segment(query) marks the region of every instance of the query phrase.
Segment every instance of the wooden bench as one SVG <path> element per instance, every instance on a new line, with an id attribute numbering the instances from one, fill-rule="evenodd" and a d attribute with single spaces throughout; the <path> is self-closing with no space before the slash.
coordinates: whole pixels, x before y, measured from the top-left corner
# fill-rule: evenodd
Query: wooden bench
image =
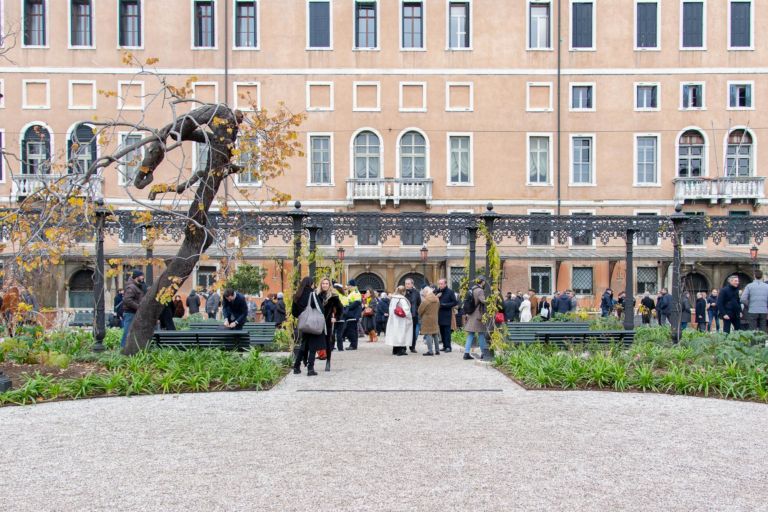
<path id="1" fill-rule="evenodd" d="M 529 322 L 525 323 L 513 322 L 507 322 L 507 341 L 514 343 L 532 343 L 544 341 L 540 337 L 545 333 L 551 333 L 553 334 L 566 331 L 589 332 L 589 324 L 585 322 Z"/>
<path id="2" fill-rule="evenodd" d="M 260 323 L 246 322 L 243 327 L 243 332 L 249 333 L 250 346 L 263 346 L 273 343 L 276 331 L 276 327 L 275 323 L 268 323 L 264 322 Z M 216 327 L 223 326 L 221 322 L 213 320 L 205 322 L 197 322 L 191 323 L 189 327 L 191 331 L 205 330 L 209 330 Z"/>
<path id="3" fill-rule="evenodd" d="M 583 344 L 591 343 L 606 344 L 621 343 L 625 346 L 630 346 L 634 341 L 635 331 L 627 331 L 623 330 L 615 331 L 586 331 L 576 330 L 568 331 L 564 330 L 556 332 L 544 332 L 537 334 L 536 339 L 549 344 L 553 344 L 562 347 L 572 344 L 578 343 Z"/>
<path id="4" fill-rule="evenodd" d="M 157 331 L 154 333 L 153 340 L 156 347 L 165 348 L 172 348 L 184 350 L 191 348 L 213 348 L 225 350 L 244 350 L 250 347 L 249 339 L 250 341 L 249 333 L 243 330 L 187 330 L 185 331 Z"/>

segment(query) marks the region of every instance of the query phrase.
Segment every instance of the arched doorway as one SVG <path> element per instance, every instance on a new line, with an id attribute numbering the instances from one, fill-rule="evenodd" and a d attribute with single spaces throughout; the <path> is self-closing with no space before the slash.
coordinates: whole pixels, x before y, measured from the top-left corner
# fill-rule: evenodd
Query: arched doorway
<path id="1" fill-rule="evenodd" d="M 689 291 L 691 298 L 695 298 L 697 293 L 704 292 L 708 293 L 710 289 L 709 280 L 702 274 L 697 272 L 693 272 L 686 275 L 683 280 L 683 291 Z"/>
<path id="2" fill-rule="evenodd" d="M 69 280 L 69 305 L 71 308 L 84 309 L 94 309 L 94 285 L 93 281 L 94 271 L 91 269 L 83 269 L 74 273 Z"/>
<path id="3" fill-rule="evenodd" d="M 742 272 L 734 272 L 729 274 L 725 279 L 722 286 L 726 286 L 728 283 L 728 279 L 731 275 L 735 275 L 739 277 L 739 289 L 742 290 L 746 287 L 746 285 L 752 282 L 753 278 L 747 274 Z"/>
<path id="4" fill-rule="evenodd" d="M 361 292 L 363 292 L 368 289 L 376 291 L 381 291 L 385 290 L 385 285 L 383 281 L 377 274 L 369 272 L 365 272 L 357 276 L 355 279 L 357 287 Z"/>
<path id="5" fill-rule="evenodd" d="M 424 287 L 426 283 L 426 281 L 423 275 L 419 273 L 412 272 L 406 274 L 400 278 L 398 282 L 398 286 L 403 286 L 408 278 L 413 279 L 414 285 L 415 288 L 420 289 Z"/>

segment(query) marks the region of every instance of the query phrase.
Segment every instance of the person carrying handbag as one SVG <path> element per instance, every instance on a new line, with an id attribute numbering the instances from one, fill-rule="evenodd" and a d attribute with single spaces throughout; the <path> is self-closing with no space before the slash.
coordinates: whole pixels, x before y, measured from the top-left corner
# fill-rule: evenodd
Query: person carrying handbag
<path id="1" fill-rule="evenodd" d="M 306 357 L 307 363 L 307 376 L 317 376 L 314 367 L 316 351 L 326 349 L 326 327 L 325 316 L 315 293 L 313 280 L 309 277 L 305 277 L 301 281 L 294 297 L 291 312 L 294 317 L 298 319 L 298 336 L 300 341 L 295 352 L 293 374 L 301 374 L 301 363 Z"/>

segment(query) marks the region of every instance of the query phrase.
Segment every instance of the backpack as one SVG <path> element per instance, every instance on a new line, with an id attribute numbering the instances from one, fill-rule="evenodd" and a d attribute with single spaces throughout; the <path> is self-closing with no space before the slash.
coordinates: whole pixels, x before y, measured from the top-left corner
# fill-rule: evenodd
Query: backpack
<path id="1" fill-rule="evenodd" d="M 462 306 L 463 312 L 467 315 L 471 315 L 476 310 L 476 305 L 473 292 L 476 287 L 472 287 L 467 293 L 463 301 Z"/>

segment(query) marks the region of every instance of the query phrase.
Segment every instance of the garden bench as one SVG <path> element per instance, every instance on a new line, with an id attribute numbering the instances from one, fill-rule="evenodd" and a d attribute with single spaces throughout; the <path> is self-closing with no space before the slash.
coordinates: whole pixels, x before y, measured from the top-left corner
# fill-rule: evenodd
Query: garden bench
<path id="1" fill-rule="evenodd" d="M 565 330 L 556 332 L 545 332 L 537 334 L 536 339 L 549 344 L 553 344 L 561 347 L 565 347 L 570 344 L 581 343 L 581 344 L 590 343 L 606 344 L 621 343 L 625 346 L 630 346 L 634 341 L 635 331 L 627 331 L 623 330 L 613 331 L 588 331 L 574 330 L 568 331 Z"/>
<path id="2" fill-rule="evenodd" d="M 94 315 L 93 311 L 80 310 L 75 312 L 73 319 L 70 321 L 69 326 L 74 327 L 87 327 L 93 325 Z"/>
<path id="3" fill-rule="evenodd" d="M 191 348 L 213 348 L 225 350 L 244 350 L 250 347 L 249 339 L 249 335 L 246 331 L 230 330 L 187 330 L 185 331 L 157 331 L 154 333 L 153 340 L 156 347 L 165 348 L 174 348 L 183 350 Z"/>
<path id="4" fill-rule="evenodd" d="M 525 323 L 513 322 L 507 322 L 507 341 L 514 343 L 533 343 L 542 341 L 541 336 L 546 333 L 556 333 L 568 331 L 589 332 L 589 324 L 585 322 L 529 322 Z"/>
<path id="5" fill-rule="evenodd" d="M 248 322 L 243 325 L 243 332 L 248 332 L 251 346 L 263 346 L 273 343 L 276 330 L 276 324 L 263 322 L 259 323 Z M 196 322 L 190 324 L 190 330 L 195 331 L 202 329 L 210 329 L 216 326 L 224 326 L 221 322 L 212 320 L 208 322 Z"/>

